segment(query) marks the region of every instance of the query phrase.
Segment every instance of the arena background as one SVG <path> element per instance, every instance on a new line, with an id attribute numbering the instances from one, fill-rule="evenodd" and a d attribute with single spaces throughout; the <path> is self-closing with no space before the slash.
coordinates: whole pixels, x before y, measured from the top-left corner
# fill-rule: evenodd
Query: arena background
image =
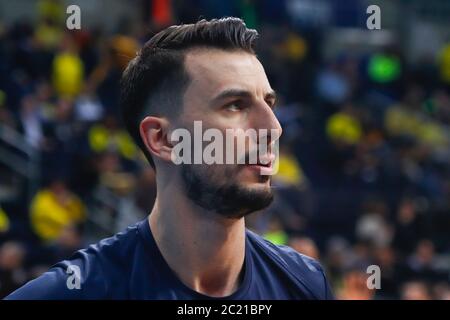
<path id="1" fill-rule="evenodd" d="M 118 111 L 119 77 L 128 60 L 151 35 L 168 25 L 226 16 L 239 16 L 261 33 L 257 51 L 272 84 L 280 96 L 276 113 L 285 130 L 281 141 L 280 170 L 274 180 L 277 199 L 267 210 L 249 217 L 247 225 L 275 243 L 292 245 L 296 250 L 321 260 L 339 299 L 450 299 L 450 0 L 367 1 L 361 0 L 235 0 L 85 0 L 81 1 L 35 0 L 0 0 L 0 298 L 40 274 L 54 263 L 69 256 L 73 251 L 119 231 L 141 219 L 151 210 L 155 194 L 154 172 L 125 132 Z M 75 3 L 81 8 L 81 30 L 69 31 L 66 27 L 66 7 Z M 381 30 L 368 30 L 366 9 L 373 3 L 381 8 Z M 370 290 L 366 284 L 369 265 L 378 265 L 381 271 L 381 288 Z"/>

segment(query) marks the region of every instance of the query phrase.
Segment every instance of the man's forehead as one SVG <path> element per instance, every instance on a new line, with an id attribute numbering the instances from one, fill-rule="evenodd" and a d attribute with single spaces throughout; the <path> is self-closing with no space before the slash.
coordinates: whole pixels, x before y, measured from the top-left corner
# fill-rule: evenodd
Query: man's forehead
<path id="1" fill-rule="evenodd" d="M 263 67 L 255 55 L 246 52 L 242 50 L 228 51 L 217 49 L 211 49 L 194 49 L 186 54 L 185 65 L 188 72 L 191 78 L 191 89 L 198 89 L 213 94 L 230 87 L 237 87 L 248 90 L 267 91 L 271 90 Z"/>

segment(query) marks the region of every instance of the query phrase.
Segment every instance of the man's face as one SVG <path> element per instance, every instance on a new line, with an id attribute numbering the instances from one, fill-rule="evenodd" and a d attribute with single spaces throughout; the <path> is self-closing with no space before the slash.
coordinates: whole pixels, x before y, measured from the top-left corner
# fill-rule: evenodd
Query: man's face
<path id="1" fill-rule="evenodd" d="M 264 208 L 271 203 L 273 196 L 270 184 L 270 175 L 261 175 L 262 171 L 268 172 L 273 164 L 274 142 L 281 134 L 281 127 L 273 112 L 275 101 L 275 95 L 269 83 L 262 65 L 254 55 L 241 51 L 226 51 L 215 49 L 197 49 L 186 54 L 185 66 L 192 80 L 185 93 L 183 111 L 178 120 L 178 125 L 188 129 L 194 137 L 194 121 L 201 121 L 203 131 L 212 128 L 220 130 L 223 134 L 223 148 L 224 160 L 231 147 L 225 140 L 227 136 L 226 131 L 233 132 L 232 137 L 235 161 L 222 164 L 182 164 L 181 172 L 188 196 L 199 205 L 229 218 L 239 218 L 251 212 Z M 271 159 L 270 163 L 265 165 L 248 164 L 249 154 L 261 152 L 263 143 L 268 152 L 263 155 L 264 161 Z M 244 132 L 249 129 L 257 133 L 256 139 L 246 138 Z M 246 164 L 238 164 L 237 159 L 243 155 L 247 157 Z M 244 149 L 239 147 L 238 136 L 244 136 Z M 202 150 L 210 142 L 204 142 Z M 259 164 L 261 159 L 257 157 Z"/>

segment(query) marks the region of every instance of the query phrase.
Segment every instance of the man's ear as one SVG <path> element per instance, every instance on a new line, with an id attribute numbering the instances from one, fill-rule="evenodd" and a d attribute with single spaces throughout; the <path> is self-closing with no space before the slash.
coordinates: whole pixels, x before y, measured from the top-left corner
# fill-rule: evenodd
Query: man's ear
<path id="1" fill-rule="evenodd" d="M 140 132 L 141 138 L 148 150 L 152 157 L 158 158 L 164 161 L 171 161 L 171 157 L 172 147 L 168 136 L 169 132 L 169 125 L 168 121 L 164 118 L 154 117 L 148 116 L 141 121 L 140 126 Z"/>

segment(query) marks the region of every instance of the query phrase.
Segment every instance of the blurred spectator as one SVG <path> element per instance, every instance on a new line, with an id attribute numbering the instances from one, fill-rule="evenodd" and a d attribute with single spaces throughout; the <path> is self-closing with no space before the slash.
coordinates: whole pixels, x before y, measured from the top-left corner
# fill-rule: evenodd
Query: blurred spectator
<path id="1" fill-rule="evenodd" d="M 338 299 L 347 300 L 372 300 L 375 294 L 375 289 L 369 289 L 367 285 L 368 274 L 363 270 L 356 267 L 349 270 L 344 273 L 342 282 L 342 286 L 337 294 Z"/>
<path id="2" fill-rule="evenodd" d="M 41 120 L 41 116 L 36 99 L 33 95 L 28 95 L 23 98 L 21 104 L 20 116 L 21 124 L 24 134 L 25 138 L 29 144 L 34 147 L 38 148 L 43 141 L 43 130 Z"/>
<path id="3" fill-rule="evenodd" d="M 352 145 L 356 144 L 361 140 L 363 133 L 362 127 L 360 122 L 356 115 L 356 111 L 352 105 L 346 105 L 340 112 L 336 113 L 329 118 L 327 122 L 326 129 L 327 134 L 331 140 L 337 144 Z"/>
<path id="4" fill-rule="evenodd" d="M 324 101 L 330 103 L 334 105 L 338 105 L 343 103 L 349 98 L 351 91 L 349 80 L 340 72 L 339 63 L 333 63 L 325 69 L 319 73 L 316 86 L 317 86 L 317 93 L 320 98 Z"/>
<path id="5" fill-rule="evenodd" d="M 404 300 L 429 300 L 431 299 L 431 295 L 425 283 L 420 281 L 413 281 L 411 282 L 407 282 L 402 286 L 401 293 L 401 299 Z"/>
<path id="6" fill-rule="evenodd" d="M 430 283 L 437 282 L 446 276 L 441 274 L 440 273 L 437 262 L 437 257 L 434 244 L 428 239 L 420 240 L 417 245 L 416 249 L 412 255 L 408 258 L 407 263 L 410 278 L 417 279 L 421 279 Z"/>
<path id="7" fill-rule="evenodd" d="M 68 34 L 66 34 L 61 43 L 61 49 L 56 55 L 53 62 L 53 72 L 52 77 L 54 89 L 59 96 L 65 98 L 72 98 L 79 94 L 82 89 L 84 77 L 84 64 L 78 54 L 78 49 L 72 37 Z"/>
<path id="8" fill-rule="evenodd" d="M 96 95 L 100 103 L 108 114 L 118 118 L 120 117 L 118 105 L 119 101 L 119 86 L 121 74 L 129 62 L 135 55 L 138 50 L 139 46 L 138 42 L 134 39 L 130 37 L 121 35 L 111 37 L 102 51 L 99 62 L 87 79 L 86 84 L 86 94 L 90 96 Z"/>
<path id="9" fill-rule="evenodd" d="M 426 146 L 436 152 L 442 149 L 448 150 L 450 143 L 448 135 L 448 129 L 444 128 L 439 122 L 434 120 L 422 112 L 422 102 L 424 98 L 424 93 L 422 88 L 415 86 L 409 88 L 405 97 L 404 104 L 390 107 L 386 110 L 385 122 L 386 128 L 392 136 L 408 136 L 415 139 L 420 143 Z"/>
<path id="10" fill-rule="evenodd" d="M 5 103 L 6 101 L 6 95 L 4 91 L 0 90 L 0 124 L 11 127 L 12 128 L 16 128 L 16 123 L 15 119 L 13 115 L 8 108 Z"/>
<path id="11" fill-rule="evenodd" d="M 1 206 L 0 207 L 0 238 L 1 240 L 1 235 L 7 233 L 10 227 L 10 221 L 8 216 Z"/>
<path id="12" fill-rule="evenodd" d="M 398 298 L 398 290 L 399 286 L 403 279 L 404 275 L 402 275 L 402 269 L 398 261 L 398 256 L 394 249 L 388 245 L 375 248 L 374 257 L 375 264 L 380 267 L 381 275 L 381 287 L 376 293 L 376 297 L 382 299 L 394 299 Z"/>
<path id="13" fill-rule="evenodd" d="M 442 282 L 434 285 L 432 289 L 433 298 L 439 300 L 450 300 L 450 285 L 447 283 L 449 282 Z"/>
<path id="14" fill-rule="evenodd" d="M 442 50 L 440 53 L 439 61 L 440 67 L 440 74 L 443 81 L 448 85 L 450 85 L 450 44 L 447 44 Z"/>
<path id="15" fill-rule="evenodd" d="M 89 146 L 93 152 L 117 151 L 120 156 L 126 159 L 133 159 L 137 157 L 138 153 L 136 146 L 129 135 L 124 129 L 119 127 L 115 118 L 109 116 L 101 123 L 93 125 L 90 129 L 88 134 L 89 140 Z"/>
<path id="16" fill-rule="evenodd" d="M 411 252 L 415 248 L 418 236 L 423 236 L 422 229 L 423 225 L 420 221 L 418 216 L 416 206 L 411 199 L 405 198 L 400 204 L 396 218 L 395 239 L 394 239 L 396 247 L 403 253 L 407 253 Z"/>
<path id="17" fill-rule="evenodd" d="M 289 150 L 287 146 L 281 146 L 278 160 L 278 169 L 277 173 L 274 177 L 275 183 L 287 186 L 291 186 L 300 187 L 305 183 L 305 177 L 302 170 L 300 164 L 291 150 Z"/>
<path id="18" fill-rule="evenodd" d="M 38 192 L 32 201 L 30 211 L 31 223 L 34 231 L 40 239 L 44 242 L 54 241 L 60 237 L 65 228 L 71 225 L 75 225 L 83 222 L 86 218 L 85 206 L 78 197 L 69 190 L 64 182 L 60 180 L 53 180 L 50 184 L 48 188 L 43 189 Z"/>
<path id="19" fill-rule="evenodd" d="M 360 217 L 356 223 L 356 232 L 357 238 L 361 241 L 366 241 L 374 245 L 379 246 L 385 246 L 390 244 L 393 236 L 393 232 L 392 228 L 387 221 L 387 208 L 383 202 L 372 202 L 374 203 L 368 204 L 367 211 Z"/>
<path id="20" fill-rule="evenodd" d="M 76 251 L 84 247 L 83 239 L 83 235 L 82 228 L 80 224 L 68 224 L 63 227 L 58 237 L 55 242 L 49 248 L 51 255 L 51 261 L 60 261 L 68 258 Z"/>
<path id="21" fill-rule="evenodd" d="M 61 24 L 64 20 L 64 13 L 65 9 L 62 1 L 60 0 L 39 0 L 37 4 L 38 14 L 39 14 L 39 18 L 43 20 L 47 20 L 51 21 L 56 24 Z"/>
<path id="22" fill-rule="evenodd" d="M 316 245 L 312 239 L 305 237 L 293 237 L 289 239 L 288 245 L 297 251 L 310 257 L 317 260 L 320 260 L 320 256 L 319 251 Z"/>
<path id="23" fill-rule="evenodd" d="M 286 245 L 288 240 L 288 236 L 284 230 L 281 223 L 277 217 L 273 216 L 269 222 L 268 229 L 266 233 L 264 234 L 264 238 L 270 241 L 275 244 L 280 245 Z"/>
<path id="24" fill-rule="evenodd" d="M 25 255 L 25 250 L 21 244 L 17 242 L 10 241 L 3 243 L 0 247 L 0 298 L 4 297 L 11 292 L 15 290 L 25 283 L 27 280 L 26 274 L 23 266 Z"/>

